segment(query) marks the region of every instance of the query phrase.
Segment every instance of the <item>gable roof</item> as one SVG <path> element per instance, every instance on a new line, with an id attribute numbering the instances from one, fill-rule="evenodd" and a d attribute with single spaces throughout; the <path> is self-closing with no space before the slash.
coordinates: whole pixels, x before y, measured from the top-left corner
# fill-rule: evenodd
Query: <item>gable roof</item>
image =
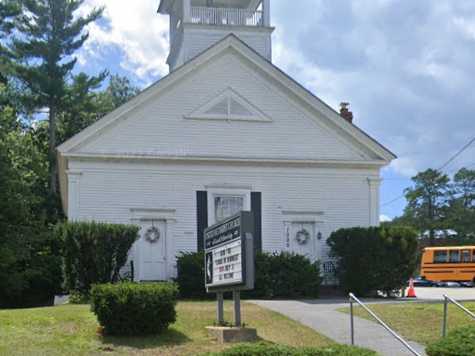
<path id="1" fill-rule="evenodd" d="M 231 48 L 239 53 L 261 70 L 285 87 L 303 101 L 344 132 L 349 135 L 366 148 L 387 163 L 396 158 L 397 156 L 356 126 L 343 119 L 340 114 L 269 61 L 255 51 L 234 35 L 230 34 L 226 37 L 185 64 L 150 86 L 130 101 L 110 113 L 100 120 L 88 127 L 65 142 L 57 148 L 59 155 L 64 157 L 73 152 L 75 148 L 95 137 L 115 123 L 123 118 L 130 112 L 152 97 L 165 90 L 171 85 L 225 50 Z M 238 93 L 233 93 L 234 99 L 239 97 Z M 260 113 L 252 110 L 253 115 Z M 242 105 L 244 99 L 240 97 Z M 249 110 L 253 108 L 248 106 Z"/>

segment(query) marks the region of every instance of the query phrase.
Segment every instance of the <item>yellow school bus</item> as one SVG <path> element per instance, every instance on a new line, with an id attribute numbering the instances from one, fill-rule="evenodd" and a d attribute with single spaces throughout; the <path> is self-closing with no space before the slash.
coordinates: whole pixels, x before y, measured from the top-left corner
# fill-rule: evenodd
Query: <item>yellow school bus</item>
<path id="1" fill-rule="evenodd" d="M 475 246 L 454 246 L 450 247 L 429 247 L 424 249 L 421 262 L 421 277 L 422 277 L 430 281 L 471 281 L 475 282 Z"/>

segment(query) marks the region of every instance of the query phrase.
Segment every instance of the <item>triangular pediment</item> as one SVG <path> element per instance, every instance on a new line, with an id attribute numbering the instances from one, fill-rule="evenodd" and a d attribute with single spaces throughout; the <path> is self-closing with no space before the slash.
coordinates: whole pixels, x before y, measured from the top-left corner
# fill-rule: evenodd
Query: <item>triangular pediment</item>
<path id="1" fill-rule="evenodd" d="M 271 122 L 272 120 L 258 108 L 248 100 L 231 88 L 228 88 L 220 94 L 202 105 L 189 114 L 184 116 L 186 119 L 205 120 L 243 121 Z"/>

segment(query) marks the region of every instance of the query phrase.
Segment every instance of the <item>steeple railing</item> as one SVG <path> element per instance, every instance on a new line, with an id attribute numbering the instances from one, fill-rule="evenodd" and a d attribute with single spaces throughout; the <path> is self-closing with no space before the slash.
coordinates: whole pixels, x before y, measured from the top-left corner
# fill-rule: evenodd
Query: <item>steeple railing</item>
<path id="1" fill-rule="evenodd" d="M 196 24 L 231 26 L 264 26 L 264 19 L 263 12 L 259 10 L 253 10 L 234 8 L 199 7 L 191 7 L 190 15 L 191 19 L 191 23 Z"/>

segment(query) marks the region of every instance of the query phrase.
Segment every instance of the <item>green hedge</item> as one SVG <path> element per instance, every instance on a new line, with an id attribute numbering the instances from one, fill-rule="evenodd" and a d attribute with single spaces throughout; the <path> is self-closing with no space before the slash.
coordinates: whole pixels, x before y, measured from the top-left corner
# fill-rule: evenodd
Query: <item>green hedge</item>
<path id="1" fill-rule="evenodd" d="M 273 254 L 263 253 L 257 253 L 256 260 L 256 273 L 255 290 L 244 292 L 242 297 L 257 298 L 313 298 L 318 297 L 321 281 L 319 263 L 312 263 L 305 257 L 300 255 L 285 253 L 277 253 Z M 178 256 L 177 263 L 178 276 L 176 280 L 179 286 L 181 298 L 210 298 L 212 295 L 207 294 L 204 287 L 204 256 L 202 252 L 197 253 L 188 253 Z"/>
<path id="2" fill-rule="evenodd" d="M 323 348 L 297 348 L 286 346 L 263 343 L 258 343 L 256 344 L 243 344 L 237 345 L 221 352 L 205 354 L 209 356 L 374 356 L 377 354 L 370 350 L 342 345 L 336 345 Z"/>
<path id="3" fill-rule="evenodd" d="M 319 289 L 321 282 L 319 263 L 311 263 L 309 259 L 304 256 L 284 252 L 271 254 L 265 253 L 258 253 L 256 257 L 256 272 L 255 289 L 244 294 L 245 296 L 257 298 L 317 298 L 319 294 Z"/>
<path id="4" fill-rule="evenodd" d="M 87 294 L 93 284 L 116 282 L 119 280 L 119 271 L 126 263 L 128 253 L 133 244 L 137 240 L 139 228 L 135 226 L 92 222 L 67 222 L 57 226 L 56 233 L 63 241 L 63 268 L 65 289 L 70 292 L 76 291 L 82 294 Z"/>
<path id="5" fill-rule="evenodd" d="M 99 323 L 104 329 L 104 333 L 108 335 L 141 335 L 158 334 L 167 328 L 172 323 L 176 320 L 176 313 L 175 309 L 178 292 L 176 285 L 171 283 L 138 284 L 130 282 L 126 283 L 95 285 L 91 290 L 91 309 L 97 316 Z"/>
<path id="6" fill-rule="evenodd" d="M 206 299 L 210 297 L 206 292 L 204 285 L 205 278 L 204 263 L 204 252 L 198 252 L 196 253 L 182 253 L 177 258 L 177 276 L 176 281 L 179 287 L 180 296 L 183 298 Z"/>
<path id="7" fill-rule="evenodd" d="M 430 345 L 429 346 L 426 351 L 429 356 L 471 356 L 475 355 L 475 325 L 471 325 L 457 329 L 456 329 L 449 333 L 448 336 Z"/>
<path id="8" fill-rule="evenodd" d="M 413 274 L 417 266 L 417 234 L 412 229 L 401 227 L 379 227 L 359 228 L 341 229 L 331 234 L 327 242 L 331 249 L 331 255 L 337 259 L 337 274 L 341 286 L 347 292 L 352 292 L 358 295 L 367 295 L 377 290 L 383 291 L 389 294 L 394 291 L 402 288 Z"/>

